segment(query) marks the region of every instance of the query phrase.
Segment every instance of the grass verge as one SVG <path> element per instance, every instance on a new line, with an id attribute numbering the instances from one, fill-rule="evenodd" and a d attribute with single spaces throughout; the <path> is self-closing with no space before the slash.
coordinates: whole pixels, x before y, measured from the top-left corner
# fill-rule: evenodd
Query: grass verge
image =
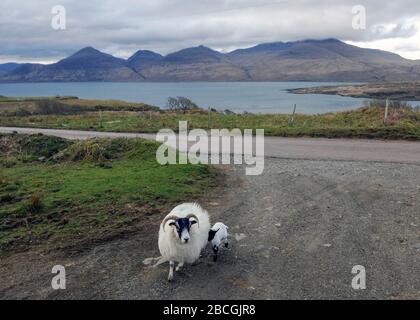
<path id="1" fill-rule="evenodd" d="M 0 97 L 0 126 L 8 126 L 46 128 L 125 132 L 145 132 L 154 133 L 163 128 L 177 130 L 179 121 L 187 120 L 191 129 L 197 128 L 234 129 L 264 129 L 266 135 L 290 137 L 306 136 L 311 137 L 344 138 L 362 138 L 416 140 L 420 140 L 420 110 L 411 108 L 404 104 L 398 103 L 392 103 L 388 113 L 388 119 L 384 124 L 385 105 L 379 100 L 372 100 L 364 107 L 354 110 L 314 115 L 296 114 L 292 122 L 290 115 L 282 114 L 244 114 L 224 113 L 213 111 L 211 115 L 211 121 L 209 125 L 207 112 L 201 109 L 191 110 L 184 114 L 162 110 L 158 108 L 140 103 L 133 103 L 115 100 L 88 100 L 75 97 L 25 98 L 16 98 Z"/>
<path id="2" fill-rule="evenodd" d="M 68 248 L 83 248 L 91 244 L 130 232 L 134 232 L 146 228 L 150 221 L 157 221 L 162 218 L 162 213 L 178 202 L 195 199 L 205 193 L 215 185 L 216 175 L 212 167 L 201 165 L 173 165 L 161 166 L 155 160 L 156 143 L 138 139 L 98 139 L 76 142 L 71 142 L 63 139 L 38 135 L 29 136 L 19 135 L 0 135 L 0 253 L 18 249 L 24 249 L 35 244 L 45 244 L 47 249 Z"/>
<path id="3" fill-rule="evenodd" d="M 299 137 L 356 138 L 393 139 L 410 140 L 420 140 L 420 112 L 409 108 L 390 108 L 388 121 L 384 124 L 384 108 L 371 106 L 348 111 L 315 115 L 296 114 L 292 124 L 289 115 L 279 114 L 227 114 L 212 112 L 210 128 L 245 129 L 265 129 L 265 135 L 291 137 Z M 148 113 L 128 112 L 104 112 L 100 124 L 98 112 L 89 112 L 84 114 L 68 115 L 50 115 L 18 116 L 10 117 L 0 116 L 0 126 L 8 126 L 88 130 L 126 132 L 149 132 L 153 133 L 163 128 L 178 129 L 178 121 L 187 120 L 190 128 L 208 128 L 208 115 L 204 112 L 192 112 L 185 114 L 181 114 L 166 112 L 152 112 Z"/>

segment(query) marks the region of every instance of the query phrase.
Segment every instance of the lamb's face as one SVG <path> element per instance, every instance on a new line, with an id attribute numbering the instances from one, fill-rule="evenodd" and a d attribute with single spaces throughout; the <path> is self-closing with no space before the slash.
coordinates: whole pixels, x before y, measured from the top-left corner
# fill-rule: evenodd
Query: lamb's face
<path id="1" fill-rule="evenodd" d="M 177 236 L 181 243 L 185 244 L 189 242 L 190 238 L 190 230 L 192 225 L 198 222 L 193 219 L 185 218 L 180 218 L 170 223 L 170 225 L 174 227 L 174 231 L 176 232 L 176 236 Z"/>

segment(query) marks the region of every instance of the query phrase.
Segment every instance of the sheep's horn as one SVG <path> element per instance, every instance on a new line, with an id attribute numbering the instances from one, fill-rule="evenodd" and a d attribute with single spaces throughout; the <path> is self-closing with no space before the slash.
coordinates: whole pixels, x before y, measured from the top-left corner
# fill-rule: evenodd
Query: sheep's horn
<path id="1" fill-rule="evenodd" d="M 164 219 L 162 223 L 163 227 L 163 231 L 165 231 L 165 224 L 170 220 L 177 220 L 178 218 L 178 217 L 174 215 L 169 215 L 171 216 L 168 216 Z"/>
<path id="2" fill-rule="evenodd" d="M 197 220 L 198 228 L 199 226 L 199 221 L 198 217 L 194 214 L 188 214 L 187 216 L 188 220 L 189 218 L 193 218 Z"/>

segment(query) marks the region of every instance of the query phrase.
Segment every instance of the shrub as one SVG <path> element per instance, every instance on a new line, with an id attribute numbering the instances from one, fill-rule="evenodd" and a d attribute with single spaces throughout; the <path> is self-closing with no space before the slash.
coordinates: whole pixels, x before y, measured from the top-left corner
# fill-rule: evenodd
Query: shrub
<path id="1" fill-rule="evenodd" d="M 10 156 L 10 155 L 20 153 L 21 149 L 15 138 L 11 135 L 2 135 L 4 136 L 0 136 L 0 153 L 1 155 Z"/>
<path id="2" fill-rule="evenodd" d="M 52 156 L 61 150 L 63 150 L 73 143 L 71 141 L 62 138 L 50 136 L 46 136 L 41 134 L 36 134 L 38 135 L 22 136 L 18 137 L 17 140 L 23 152 L 29 155 L 37 158 L 40 157 L 44 157 L 48 158 Z"/>
<path id="3" fill-rule="evenodd" d="M 77 114 L 83 112 L 95 110 L 92 108 L 89 110 L 85 107 L 74 105 L 68 105 L 53 99 L 48 99 L 42 100 L 37 101 L 37 109 L 36 114 L 43 115 L 62 115 Z"/>
<path id="4" fill-rule="evenodd" d="M 108 160 L 118 158 L 123 153 L 133 148 L 134 144 L 132 140 L 127 138 L 109 139 L 99 139 L 98 138 L 78 142 L 70 146 L 65 150 L 55 155 L 53 159 L 56 161 L 64 160 L 75 161 L 81 161 L 85 160 L 99 163 Z"/>
<path id="5" fill-rule="evenodd" d="M 41 211 L 43 207 L 43 203 L 42 199 L 43 197 L 43 193 L 39 191 L 37 191 L 32 194 L 27 207 L 27 211 L 31 213 L 37 213 Z"/>
<path id="6" fill-rule="evenodd" d="M 385 108 L 386 106 L 386 100 L 378 99 L 371 99 L 373 100 L 368 100 L 364 102 L 364 106 L 367 107 L 376 107 Z M 403 109 L 413 109 L 407 102 L 394 100 L 390 100 L 389 103 L 390 103 L 389 106 L 390 108 Z"/>
<path id="7" fill-rule="evenodd" d="M 188 111 L 200 109 L 195 103 L 188 98 L 180 96 L 176 98 L 170 97 L 167 99 L 167 103 L 166 105 L 169 110 L 177 112 L 182 112 L 184 115 Z"/>

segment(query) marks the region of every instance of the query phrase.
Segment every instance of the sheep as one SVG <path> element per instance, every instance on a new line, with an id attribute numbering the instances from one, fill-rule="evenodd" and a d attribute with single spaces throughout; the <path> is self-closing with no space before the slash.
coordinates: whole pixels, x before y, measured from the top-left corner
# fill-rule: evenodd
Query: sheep
<path id="1" fill-rule="evenodd" d="M 216 261 L 219 248 L 222 243 L 224 243 L 225 247 L 227 248 L 229 243 L 228 242 L 228 227 L 224 224 L 222 222 L 218 222 L 214 224 L 214 225 L 209 231 L 208 241 L 211 241 L 213 252 L 214 252 L 213 261 Z"/>
<path id="2" fill-rule="evenodd" d="M 163 220 L 160 226 L 159 233 L 158 245 L 161 255 L 155 267 L 168 261 L 170 266 L 168 280 L 172 282 L 174 270 L 174 263 L 179 262 L 175 271 L 179 271 L 186 263 L 194 263 L 200 256 L 202 249 L 207 245 L 208 233 L 210 229 L 210 223 L 208 213 L 198 203 L 184 203 L 174 208 Z"/>

